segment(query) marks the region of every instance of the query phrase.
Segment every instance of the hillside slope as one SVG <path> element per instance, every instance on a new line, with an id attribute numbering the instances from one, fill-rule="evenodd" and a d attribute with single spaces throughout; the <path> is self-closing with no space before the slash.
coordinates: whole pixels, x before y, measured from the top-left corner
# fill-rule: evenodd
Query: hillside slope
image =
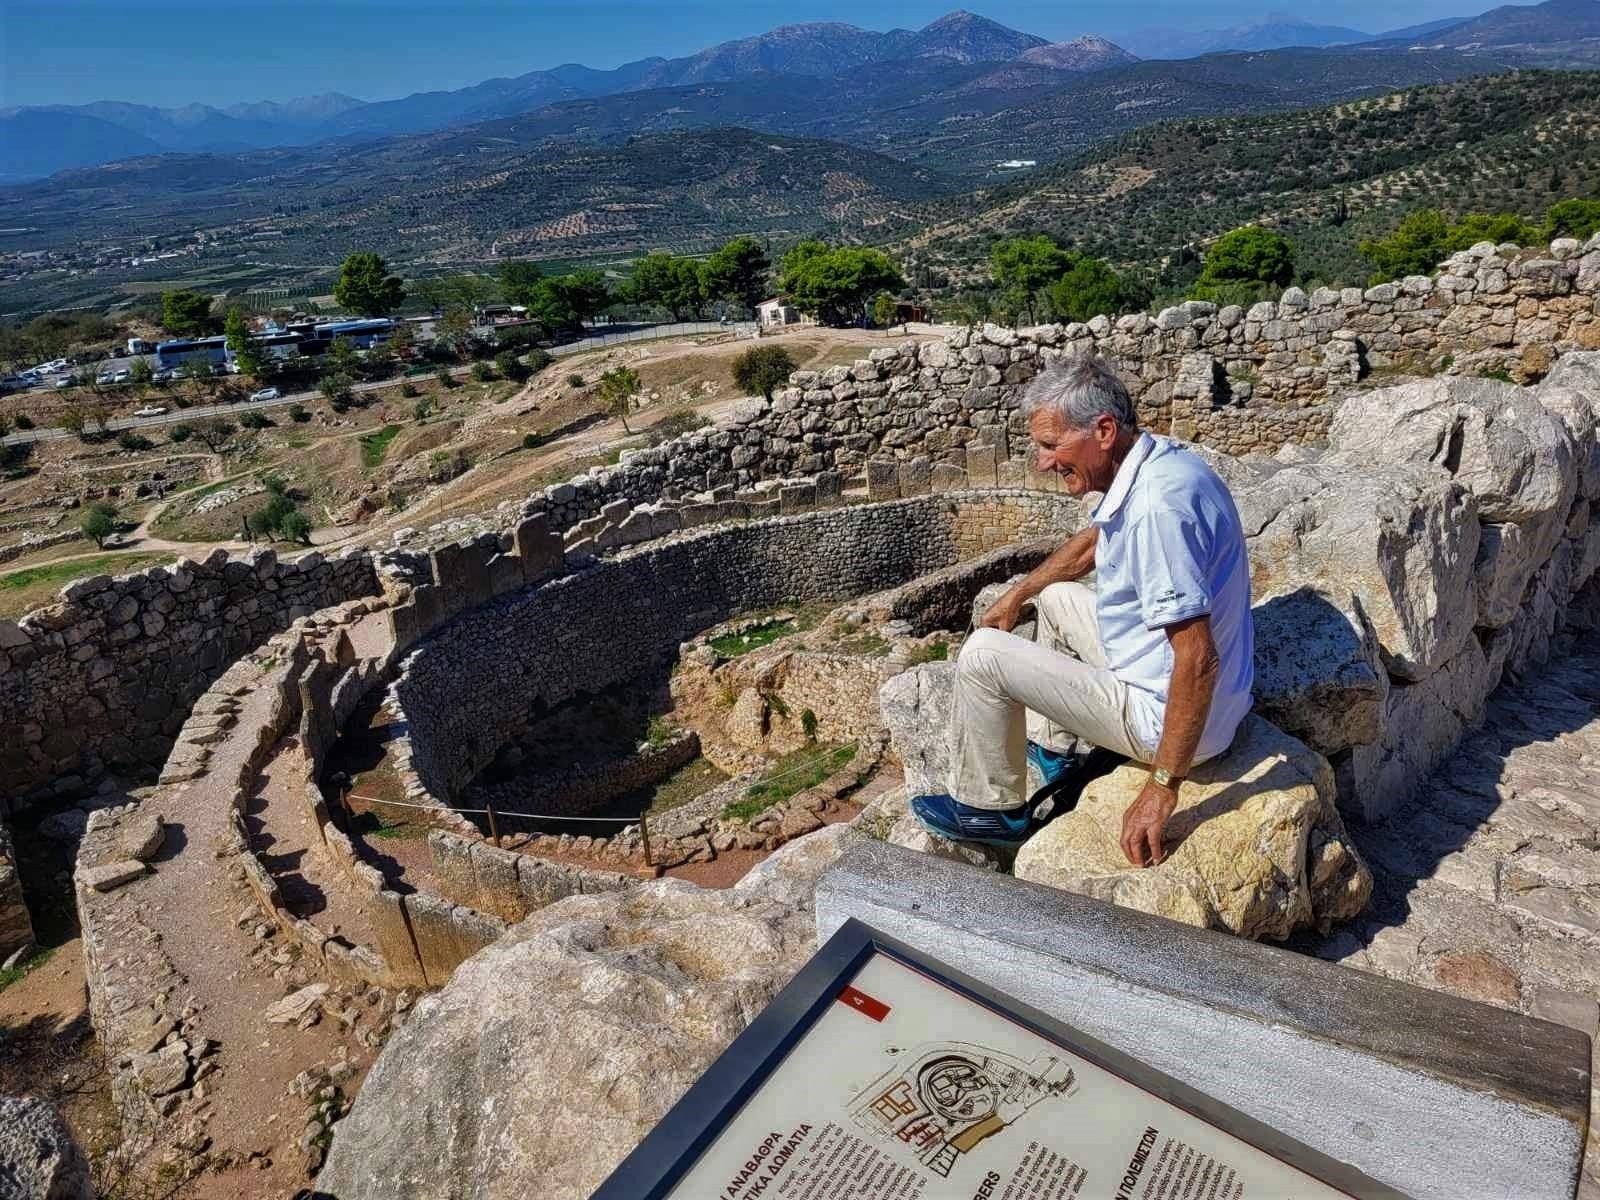
<path id="1" fill-rule="evenodd" d="M 1431 205 L 1459 211 L 1513 210 L 1535 218 L 1554 200 L 1573 195 L 1600 195 L 1600 73 L 1527 71 L 1414 89 L 1384 97 L 1264 117 L 1169 122 L 1139 130 L 1024 180 L 930 207 L 928 228 L 892 247 L 913 261 L 967 276 L 986 257 L 989 237 L 1041 231 L 1136 270 L 1169 262 L 1169 280 L 1183 254 L 1230 229 L 1256 221 L 1282 228 L 1299 246 L 1302 273 L 1325 282 L 1360 283 L 1368 271 L 1354 249 L 1361 238 L 1388 231 L 1402 210 Z M 1340 194 L 1348 206 L 1349 220 L 1335 224 Z"/>

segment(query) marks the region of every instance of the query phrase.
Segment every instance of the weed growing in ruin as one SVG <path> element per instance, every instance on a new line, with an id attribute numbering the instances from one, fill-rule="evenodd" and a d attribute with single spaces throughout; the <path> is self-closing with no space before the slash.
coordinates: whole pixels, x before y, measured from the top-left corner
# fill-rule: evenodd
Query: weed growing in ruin
<path id="1" fill-rule="evenodd" d="M 914 648 L 909 655 L 907 660 L 910 665 L 920 665 L 926 663 L 948 661 L 950 645 L 943 640 L 937 640 L 930 643 Z"/>
<path id="2" fill-rule="evenodd" d="M 726 820 L 747 820 L 803 791 L 820 783 L 855 757 L 858 747 L 853 744 L 820 748 L 811 745 L 783 756 L 773 763 L 747 790 L 745 799 L 726 805 L 720 815 Z"/>
<path id="3" fill-rule="evenodd" d="M 766 623 L 737 634 L 727 634 L 713 639 L 708 643 L 718 655 L 727 658 L 736 658 L 772 643 L 779 639 L 797 631 L 797 622 L 791 618 Z"/>
<path id="4" fill-rule="evenodd" d="M 401 430 L 400 425 L 387 425 L 372 433 L 358 438 L 361 448 L 363 467 L 370 470 L 375 468 L 381 464 L 391 443 Z"/>

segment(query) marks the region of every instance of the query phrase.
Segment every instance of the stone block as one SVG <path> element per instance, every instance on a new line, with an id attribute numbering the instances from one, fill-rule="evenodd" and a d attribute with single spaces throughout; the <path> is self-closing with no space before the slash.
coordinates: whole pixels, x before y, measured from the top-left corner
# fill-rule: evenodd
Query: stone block
<path id="1" fill-rule="evenodd" d="M 781 512 L 786 515 L 810 511 L 817 507 L 817 490 L 815 484 L 809 483 L 784 484 L 779 493 Z"/>
<path id="2" fill-rule="evenodd" d="M 562 571 L 564 558 L 561 538 L 550 530 L 547 518 L 541 514 L 519 522 L 512 531 L 515 552 L 521 561 L 524 579 L 528 583 L 539 582 Z"/>
<path id="3" fill-rule="evenodd" d="M 976 487 L 994 487 L 998 485 L 998 461 L 996 448 L 990 445 L 973 442 L 968 444 L 966 451 L 967 473 L 969 485 Z"/>
<path id="4" fill-rule="evenodd" d="M 500 554 L 490 559 L 487 568 L 491 596 L 499 596 L 520 589 L 525 583 L 522 561 L 516 555 Z"/>
<path id="5" fill-rule="evenodd" d="M 967 472 L 963 468 L 950 463 L 935 463 L 931 472 L 931 490 L 935 493 L 939 493 L 962 490 L 967 486 Z"/>
<path id="6" fill-rule="evenodd" d="M 844 485 L 843 477 L 838 471 L 826 470 L 817 473 L 815 478 L 816 500 L 817 507 L 830 507 L 839 503 L 842 497 Z"/>
<path id="7" fill-rule="evenodd" d="M 1570 1200 L 1577 1182 L 1589 1106 L 1589 1041 L 1575 1030 L 1268 946 L 1234 939 L 869 840 L 852 848 L 819 882 L 815 901 L 819 941 L 853 918 L 1051 1016 L 1417 1200 L 1451 1200 L 1468 1195 Z"/>
<path id="8" fill-rule="evenodd" d="M 918 457 L 899 463 L 898 467 L 900 492 L 902 496 L 909 497 L 929 494 L 931 490 L 932 463 L 927 457 Z"/>
<path id="9" fill-rule="evenodd" d="M 899 474 L 899 464 L 893 460 L 868 460 L 866 464 L 866 478 L 868 499 L 873 502 L 897 499 L 901 497 Z"/>
<path id="10" fill-rule="evenodd" d="M 519 921 L 528 911 L 522 899 L 518 877 L 517 855 L 482 842 L 471 844 L 471 857 L 476 879 L 476 898 L 473 902 L 474 907 L 508 922 Z"/>

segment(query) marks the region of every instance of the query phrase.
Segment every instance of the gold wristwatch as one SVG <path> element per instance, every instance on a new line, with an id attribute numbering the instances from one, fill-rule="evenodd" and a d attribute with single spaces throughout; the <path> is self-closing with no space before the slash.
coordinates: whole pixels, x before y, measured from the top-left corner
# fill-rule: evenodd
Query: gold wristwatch
<path id="1" fill-rule="evenodd" d="M 1179 784 L 1183 781 L 1183 777 L 1171 774 L 1166 768 L 1158 766 L 1153 769 L 1151 779 L 1160 786 L 1176 792 Z"/>

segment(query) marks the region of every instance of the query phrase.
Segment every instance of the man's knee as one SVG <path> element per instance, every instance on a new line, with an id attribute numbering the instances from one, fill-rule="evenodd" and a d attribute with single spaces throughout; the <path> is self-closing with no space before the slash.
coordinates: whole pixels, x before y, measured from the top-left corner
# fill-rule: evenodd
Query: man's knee
<path id="1" fill-rule="evenodd" d="M 977 630 L 965 640 L 958 656 L 957 666 L 959 675 L 970 677 L 984 675 L 991 675 L 997 663 L 1006 657 L 1013 643 L 1017 641 L 1016 635 L 993 628 L 982 628 Z"/>

